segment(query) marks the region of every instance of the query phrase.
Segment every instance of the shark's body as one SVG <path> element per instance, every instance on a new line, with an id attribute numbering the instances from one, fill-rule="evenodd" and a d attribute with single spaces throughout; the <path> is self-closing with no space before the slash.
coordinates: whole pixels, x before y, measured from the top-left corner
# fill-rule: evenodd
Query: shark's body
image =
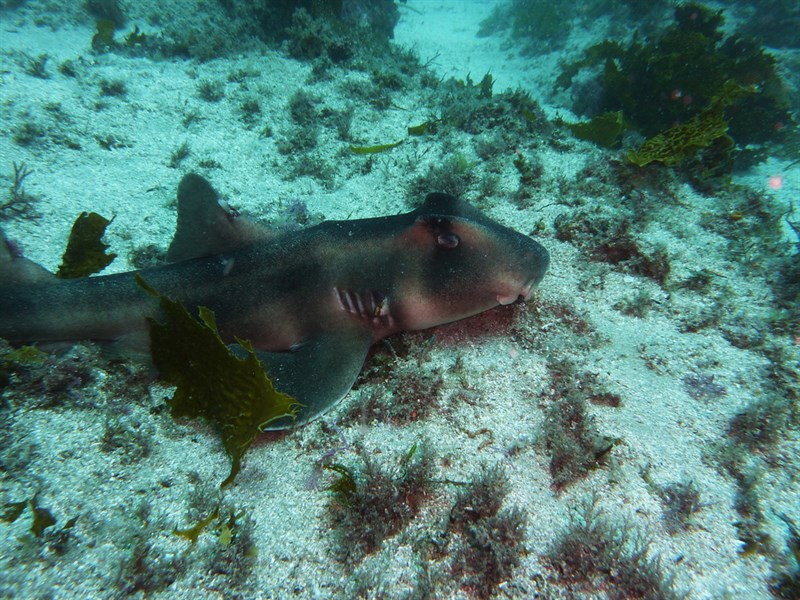
<path id="1" fill-rule="evenodd" d="M 396 216 L 346 221 L 332 221 L 300 231 L 279 234 L 252 224 L 223 206 L 211 185 L 198 175 L 186 175 L 178 189 L 178 226 L 165 265 L 137 272 L 151 287 L 189 307 L 206 306 L 214 311 L 222 338 L 229 343 L 237 337 L 252 341 L 277 389 L 293 396 L 303 405 L 296 422 L 305 423 L 339 401 L 349 390 L 363 365 L 369 347 L 377 340 L 403 330 L 422 329 L 466 317 L 528 296 L 547 270 L 549 259 L 546 249 L 528 237 L 492 221 L 470 205 L 444 194 L 430 194 L 419 209 Z M 0 243 L 0 336 L 14 343 L 90 340 L 147 345 L 147 317 L 159 315 L 158 302 L 136 283 L 133 272 L 61 281 L 34 263 L 13 253 L 8 243 Z"/>

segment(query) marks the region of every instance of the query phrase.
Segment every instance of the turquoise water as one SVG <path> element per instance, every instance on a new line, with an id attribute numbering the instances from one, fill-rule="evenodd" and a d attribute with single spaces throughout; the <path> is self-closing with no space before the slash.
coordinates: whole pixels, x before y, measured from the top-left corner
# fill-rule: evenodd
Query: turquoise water
<path id="1" fill-rule="evenodd" d="M 798 592 L 798 391 L 799 299 L 798 7 L 795 1 L 693 3 L 380 1 L 306 2 L 75 2 L 62 6 L 30 0 L 0 3 L 0 226 L 7 242 L 0 258 L 0 335 L 13 343 L 0 346 L 0 597 L 327 598 L 772 598 L 795 598 Z M 257 350 L 286 350 L 271 369 L 291 368 L 292 390 L 323 389 L 331 407 L 302 427 L 260 433 L 262 400 L 223 364 L 225 349 L 207 350 L 190 333 L 174 331 L 177 346 L 152 354 L 146 316 L 164 318 L 152 301 L 111 293 L 109 275 L 164 266 L 163 286 L 195 315 L 200 303 L 214 307 L 223 341 L 251 340 Z M 111 221 L 99 234 L 113 259 L 79 295 L 49 274 L 59 271 L 75 221 L 84 210 Z M 473 208 L 444 204 L 370 238 L 349 221 L 410 213 L 433 191 L 453 195 Z M 528 237 L 551 258 L 543 279 L 519 266 L 500 225 Z M 189 172 L 201 175 L 219 195 L 184 210 L 177 187 Z M 270 249 L 249 277 L 237 277 L 253 243 Z M 359 243 L 309 235 L 331 220 Z M 402 331 L 360 339 L 351 332 L 372 321 Z M 199 415 L 181 409 L 175 391 L 208 401 Z M 181 386 L 164 365 L 173 359 L 188 373 Z M 171 246 L 180 212 L 191 235 Z M 222 488 L 238 457 L 242 469 Z"/>

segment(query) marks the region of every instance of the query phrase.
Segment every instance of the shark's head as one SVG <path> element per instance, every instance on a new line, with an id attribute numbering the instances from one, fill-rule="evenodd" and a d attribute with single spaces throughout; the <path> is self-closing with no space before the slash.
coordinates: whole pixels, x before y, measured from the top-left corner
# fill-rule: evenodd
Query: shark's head
<path id="1" fill-rule="evenodd" d="M 402 256 L 402 271 L 390 300 L 392 313 L 403 329 L 421 329 L 461 319 L 500 305 L 528 298 L 547 270 L 550 256 L 544 247 L 529 237 L 493 221 L 471 205 L 445 194 L 430 194 L 423 205 L 409 215 L 414 219 L 398 237 L 398 256 Z"/>

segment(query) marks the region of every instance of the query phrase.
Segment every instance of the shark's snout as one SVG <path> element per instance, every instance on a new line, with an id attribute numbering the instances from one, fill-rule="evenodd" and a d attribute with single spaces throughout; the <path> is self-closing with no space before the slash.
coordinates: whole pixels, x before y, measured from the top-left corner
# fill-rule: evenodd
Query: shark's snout
<path id="1" fill-rule="evenodd" d="M 504 305 L 510 304 L 518 300 L 527 301 L 531 296 L 537 285 L 543 278 L 549 266 L 549 254 L 545 248 L 538 243 L 525 236 L 524 241 L 528 249 L 523 262 L 526 266 L 524 275 L 521 273 L 518 281 L 522 280 L 522 284 L 511 284 L 508 292 L 497 294 L 496 299 L 499 304 Z M 529 274 L 533 271 L 533 275 Z"/>
<path id="2" fill-rule="evenodd" d="M 535 286 L 535 282 L 536 281 L 532 280 L 524 286 L 520 292 L 520 298 L 525 301 L 529 299 L 532 293 Z"/>
<path id="3" fill-rule="evenodd" d="M 509 294 L 498 294 L 496 298 L 498 303 L 502 305 L 510 304 L 520 299 L 524 301 L 528 300 L 532 294 L 533 291 L 539 278 L 534 278 L 522 286 L 517 292 L 513 292 Z"/>

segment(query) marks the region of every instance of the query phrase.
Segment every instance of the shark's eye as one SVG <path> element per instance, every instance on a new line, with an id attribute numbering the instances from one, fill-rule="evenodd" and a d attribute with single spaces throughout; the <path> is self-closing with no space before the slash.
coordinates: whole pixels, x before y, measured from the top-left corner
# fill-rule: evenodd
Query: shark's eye
<path id="1" fill-rule="evenodd" d="M 437 239 L 437 243 L 441 248 L 450 249 L 454 248 L 458 246 L 460 242 L 460 238 L 456 234 L 450 233 L 446 233 L 438 235 Z"/>

